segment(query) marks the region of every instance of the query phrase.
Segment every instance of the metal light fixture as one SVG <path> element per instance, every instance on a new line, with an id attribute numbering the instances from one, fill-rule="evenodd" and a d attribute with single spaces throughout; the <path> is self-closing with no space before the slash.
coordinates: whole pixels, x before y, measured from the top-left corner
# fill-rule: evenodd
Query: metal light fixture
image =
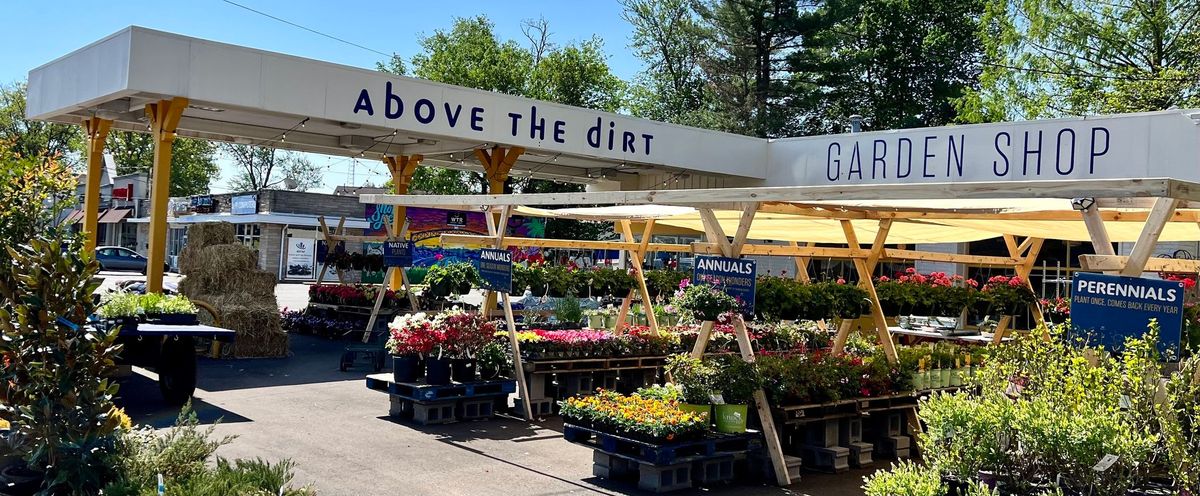
<path id="1" fill-rule="evenodd" d="M 1079 211 L 1087 211 L 1091 209 L 1096 203 L 1095 198 L 1089 197 L 1085 197 L 1081 198 L 1074 198 L 1070 201 L 1073 209 Z"/>

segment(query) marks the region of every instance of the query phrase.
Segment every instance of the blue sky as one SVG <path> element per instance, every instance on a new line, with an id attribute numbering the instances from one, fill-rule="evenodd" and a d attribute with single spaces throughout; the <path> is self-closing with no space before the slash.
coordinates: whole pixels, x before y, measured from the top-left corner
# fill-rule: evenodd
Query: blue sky
<path id="1" fill-rule="evenodd" d="M 0 32 L 0 46 L 7 47 L 0 59 L 0 82 L 8 83 L 25 79 L 29 70 L 132 24 L 223 42 L 360 67 L 373 67 L 382 57 L 376 53 L 335 41 L 263 16 L 219 0 L 152 1 L 120 0 L 106 2 L 17 0 L 5 9 L 10 20 Z M 628 45 L 632 29 L 621 17 L 621 7 L 615 0 L 567 1 L 410 1 L 356 0 L 334 1 L 298 0 L 233 0 L 237 3 L 384 53 L 396 53 L 408 58 L 419 51 L 418 38 L 439 29 L 449 28 L 454 18 L 486 14 L 494 23 L 499 37 L 525 42 L 520 29 L 522 19 L 544 17 L 549 23 L 553 41 L 562 44 L 598 36 L 603 38 L 613 72 L 628 81 L 642 69 L 641 61 L 631 54 Z M 321 190 L 326 191 L 350 180 L 350 164 L 342 160 L 311 156 L 320 165 L 342 162 L 331 169 Z M 385 180 L 382 164 L 371 162 L 355 167 L 355 184 L 369 179 L 379 183 Z M 222 192 L 225 181 L 234 171 L 224 162 L 222 176 L 213 189 Z"/>

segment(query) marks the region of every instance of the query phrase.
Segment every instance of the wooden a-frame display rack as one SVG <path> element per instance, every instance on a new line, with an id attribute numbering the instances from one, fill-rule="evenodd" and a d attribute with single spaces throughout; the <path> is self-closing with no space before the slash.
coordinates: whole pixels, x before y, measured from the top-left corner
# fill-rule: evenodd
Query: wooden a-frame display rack
<path id="1" fill-rule="evenodd" d="M 343 241 L 377 242 L 382 243 L 392 241 L 399 241 L 406 242 L 409 222 L 406 218 L 398 234 L 394 233 L 391 223 L 383 223 L 387 234 L 371 236 L 345 234 L 345 216 L 340 218 L 335 232 L 331 233 L 326 224 L 324 216 L 318 218 L 319 224 L 326 241 L 325 251 L 325 259 L 319 272 L 316 285 L 321 285 L 328 266 L 329 256 L 335 251 L 337 243 Z M 405 270 L 397 267 L 388 267 L 379 288 L 362 337 L 363 344 L 369 342 L 388 288 L 388 284 L 392 279 L 394 274 L 398 271 L 412 311 L 420 311 L 419 301 L 413 291 Z M 335 272 L 340 284 L 344 284 L 344 279 L 340 269 L 335 268 Z"/>

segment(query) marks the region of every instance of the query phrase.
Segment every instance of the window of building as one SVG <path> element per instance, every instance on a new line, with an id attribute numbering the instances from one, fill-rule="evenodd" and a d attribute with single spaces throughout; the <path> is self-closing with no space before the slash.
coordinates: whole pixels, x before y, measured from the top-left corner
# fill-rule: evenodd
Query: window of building
<path id="1" fill-rule="evenodd" d="M 118 245 L 120 246 L 135 250 L 137 250 L 137 225 L 129 222 L 122 222 L 118 224 L 120 232 Z"/>
<path id="2" fill-rule="evenodd" d="M 255 250 L 259 249 L 261 234 L 260 224 L 252 223 L 248 224 L 236 224 L 236 239 L 243 244 Z"/>

